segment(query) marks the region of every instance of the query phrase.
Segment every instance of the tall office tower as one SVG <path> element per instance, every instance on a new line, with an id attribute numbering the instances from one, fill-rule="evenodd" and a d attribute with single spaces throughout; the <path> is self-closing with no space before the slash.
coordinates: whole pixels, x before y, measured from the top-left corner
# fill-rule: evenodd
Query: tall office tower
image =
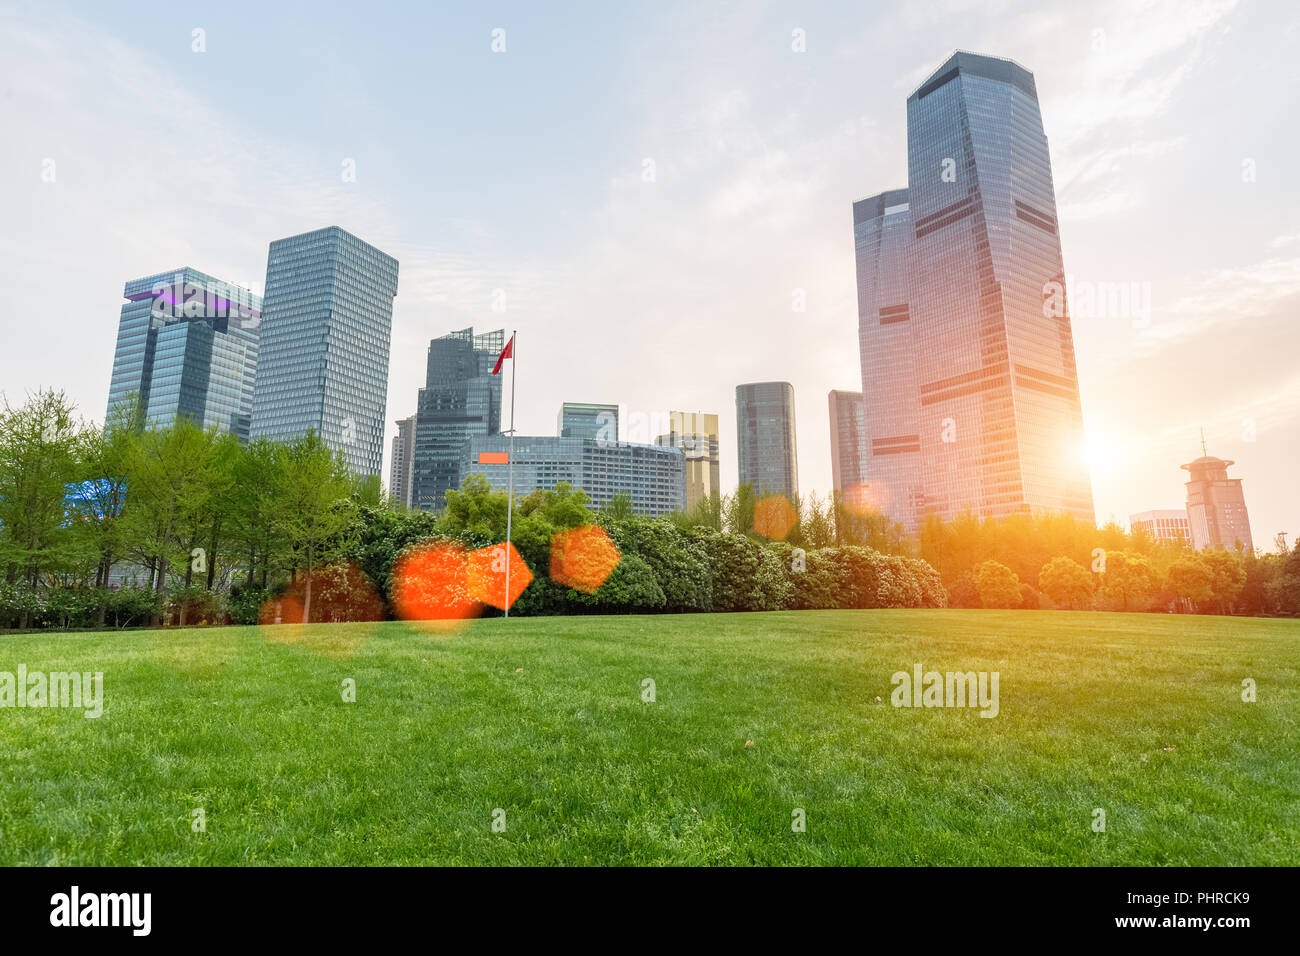
<path id="1" fill-rule="evenodd" d="M 393 302 L 398 286 L 398 261 L 338 227 L 334 226 L 272 242 L 269 248 L 259 364 L 252 409 L 252 435 L 290 441 L 313 429 L 329 447 L 340 451 L 357 476 L 378 476 L 381 472 Z"/>
<path id="2" fill-rule="evenodd" d="M 398 434 L 393 438 L 390 459 L 389 496 L 409 508 L 412 504 L 411 495 L 413 471 L 416 416 L 397 421 Z"/>
<path id="3" fill-rule="evenodd" d="M 1131 515 L 1129 519 L 1131 533 L 1142 532 L 1151 538 L 1158 541 L 1181 542 L 1186 545 L 1191 545 L 1192 539 L 1191 527 L 1186 509 L 1158 509 Z"/>
<path id="4" fill-rule="evenodd" d="M 594 509 L 606 507 L 618 493 L 629 496 L 635 513 L 657 515 L 685 509 L 685 458 L 680 448 L 599 439 L 546 436 L 516 436 L 512 450 L 508 435 L 475 435 L 463 444 L 460 467 L 462 474 L 482 474 L 496 491 L 505 491 L 512 485 L 516 497 L 525 496 L 535 489 L 554 489 L 561 481 L 586 492 Z M 506 457 L 513 453 L 513 468 Z"/>
<path id="5" fill-rule="evenodd" d="M 856 257 L 863 408 L 863 440 L 866 456 L 860 465 L 869 478 L 860 488 L 853 506 L 877 510 L 914 533 L 921 493 L 920 399 L 918 394 L 916 349 L 908 292 L 911 244 L 913 231 L 906 190 L 891 190 L 853 204 Z"/>
<path id="6" fill-rule="evenodd" d="M 500 428 L 503 375 L 493 375 L 492 370 L 505 343 L 504 330 L 475 335 L 472 328 L 453 332 L 431 341 L 428 351 L 425 387 L 419 391 L 416 418 L 412 485 L 412 506 L 425 510 L 439 510 L 445 506 L 445 493 L 459 488 L 463 477 L 461 465 L 463 447 L 470 437 L 499 434 Z"/>
<path id="7" fill-rule="evenodd" d="M 793 387 L 787 382 L 767 382 L 740 385 L 736 388 L 739 471 L 739 483 L 749 483 L 757 495 L 780 494 L 792 499 L 798 493 L 797 460 L 794 399 Z"/>
<path id="8" fill-rule="evenodd" d="M 720 496 L 720 444 L 718 434 L 718 415 L 672 411 L 669 414 L 669 433 L 657 436 L 655 444 L 680 448 L 685 455 L 686 509 L 689 510 L 709 495 Z"/>
<path id="9" fill-rule="evenodd" d="M 1190 479 L 1187 483 L 1187 513 L 1191 530 L 1192 545 L 1196 550 L 1219 549 L 1253 551 L 1253 543 L 1241 479 L 1228 479 L 1227 468 L 1235 462 L 1205 455 L 1180 467 L 1190 473 Z"/>
<path id="10" fill-rule="evenodd" d="M 1032 73 L 1008 60 L 960 52 L 950 58 L 907 99 L 909 188 L 886 192 L 854 204 L 861 356 L 872 500 L 910 532 L 927 512 L 949 519 L 966 510 L 990 517 L 1022 512 L 1065 512 L 1092 523 L 1095 519 L 1089 478 L 1082 458 L 1083 426 L 1049 156 Z"/>
<path id="11" fill-rule="evenodd" d="M 557 418 L 557 432 L 559 437 L 570 438 L 587 438 L 595 440 L 617 441 L 619 437 L 619 418 L 617 405 L 565 402 L 562 406 Z"/>
<path id="12" fill-rule="evenodd" d="M 259 346 L 259 328 L 262 318 L 262 299 L 248 290 L 186 267 L 126 282 L 108 401 L 108 422 L 112 423 L 116 410 L 135 396 L 138 400 L 136 425 L 170 425 L 182 416 L 204 428 L 217 428 L 247 440 Z"/>
<path id="13" fill-rule="evenodd" d="M 833 487 L 847 506 L 855 508 L 863 507 L 868 504 L 865 497 L 867 480 L 866 465 L 866 437 L 862 392 L 831 390 L 828 395 Z"/>

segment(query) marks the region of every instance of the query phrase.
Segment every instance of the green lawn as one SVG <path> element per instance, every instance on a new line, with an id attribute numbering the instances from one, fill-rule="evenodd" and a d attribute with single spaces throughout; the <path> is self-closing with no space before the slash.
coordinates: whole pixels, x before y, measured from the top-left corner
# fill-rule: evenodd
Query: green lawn
<path id="1" fill-rule="evenodd" d="M 103 671 L 106 704 L 99 720 L 70 709 L 0 709 L 0 864 L 1300 864 L 1300 623 L 1292 621 L 1090 613 L 897 610 L 482 620 L 453 633 L 430 634 L 403 623 L 0 637 L 0 669 Z M 1000 714 L 988 720 L 972 710 L 891 707 L 890 676 L 919 662 L 927 669 L 1000 672 Z M 1242 679 L 1257 681 L 1258 702 L 1242 702 Z M 357 702 L 342 701 L 343 679 L 356 680 Z M 1094 807 L 1106 811 L 1106 833 L 1092 832 Z M 807 832 L 791 831 L 795 808 L 806 811 Z M 654 679 L 657 701 L 642 702 L 642 680 Z M 191 829 L 193 809 L 205 810 L 206 833 Z M 505 810 L 505 832 L 491 828 L 495 808 Z"/>

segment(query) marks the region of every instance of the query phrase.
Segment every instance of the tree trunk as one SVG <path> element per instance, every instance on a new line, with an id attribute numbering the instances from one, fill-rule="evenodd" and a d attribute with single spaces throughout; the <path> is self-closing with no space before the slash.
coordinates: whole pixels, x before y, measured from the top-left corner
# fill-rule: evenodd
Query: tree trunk
<path id="1" fill-rule="evenodd" d="M 206 588 L 209 592 L 213 589 L 215 578 L 216 557 L 217 553 L 219 531 L 221 522 L 215 519 L 209 543 Z"/>
<path id="2" fill-rule="evenodd" d="M 312 577 L 309 569 L 307 572 L 305 582 L 305 594 L 303 610 L 303 619 L 302 623 L 307 624 L 310 622 L 310 613 L 312 593 Z"/>

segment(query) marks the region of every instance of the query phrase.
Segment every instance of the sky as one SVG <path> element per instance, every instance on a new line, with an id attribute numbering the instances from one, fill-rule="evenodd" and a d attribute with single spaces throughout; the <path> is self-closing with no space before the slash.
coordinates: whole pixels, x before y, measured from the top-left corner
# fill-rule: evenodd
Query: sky
<path id="1" fill-rule="evenodd" d="M 1237 462 L 1257 545 L 1269 550 L 1278 531 L 1300 536 L 1300 178 L 1300 6 L 1280 0 L 1157 2 L 692 2 L 508 4 L 0 2 L 0 389 L 11 403 L 43 385 L 64 389 L 88 419 L 103 420 L 124 281 L 186 265 L 262 292 L 268 242 L 335 223 L 400 259 L 387 400 L 389 424 L 414 412 L 429 339 L 459 328 L 518 330 L 517 426 L 522 434 L 553 434 L 561 401 L 621 403 L 624 439 L 653 440 L 653 417 L 674 408 L 720 415 L 723 488 L 736 484 L 735 385 L 783 379 L 795 387 L 800 490 L 831 489 L 827 391 L 860 388 L 851 201 L 906 183 L 905 97 L 957 48 L 1014 59 L 1034 73 L 1050 145 L 1098 521 L 1185 504 L 1183 463 L 1199 456 L 1202 427 L 1210 453 Z"/>

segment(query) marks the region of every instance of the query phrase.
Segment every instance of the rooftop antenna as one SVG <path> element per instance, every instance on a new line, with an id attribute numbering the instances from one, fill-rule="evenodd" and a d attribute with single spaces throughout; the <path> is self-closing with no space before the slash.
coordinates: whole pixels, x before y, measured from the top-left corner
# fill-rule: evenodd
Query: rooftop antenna
<path id="1" fill-rule="evenodd" d="M 1200 430 L 1202 448 L 1203 452 L 1203 456 L 1208 456 L 1208 453 L 1206 449 L 1206 445 L 1203 425 Z"/>

